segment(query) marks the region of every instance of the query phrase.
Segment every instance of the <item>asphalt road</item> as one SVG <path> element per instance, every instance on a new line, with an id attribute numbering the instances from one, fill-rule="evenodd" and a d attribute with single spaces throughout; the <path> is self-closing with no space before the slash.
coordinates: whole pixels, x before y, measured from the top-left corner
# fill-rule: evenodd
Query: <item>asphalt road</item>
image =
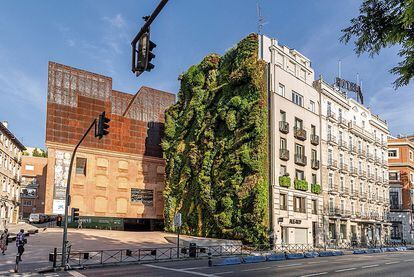
<path id="1" fill-rule="evenodd" d="M 184 276 L 255 276 L 300 276 L 304 277 L 317 276 L 397 276 L 414 276 L 414 251 L 407 251 L 405 252 L 392 252 L 376 254 L 354 255 L 350 255 L 309 259 L 293 260 L 270 262 L 265 262 L 253 264 L 245 264 L 230 266 L 219 266 L 209 268 L 207 265 L 207 260 L 172 262 L 156 263 L 152 264 L 120 266 L 91 269 L 73 272 L 74 276 L 155 276 L 159 277 L 163 276 L 167 277 Z"/>

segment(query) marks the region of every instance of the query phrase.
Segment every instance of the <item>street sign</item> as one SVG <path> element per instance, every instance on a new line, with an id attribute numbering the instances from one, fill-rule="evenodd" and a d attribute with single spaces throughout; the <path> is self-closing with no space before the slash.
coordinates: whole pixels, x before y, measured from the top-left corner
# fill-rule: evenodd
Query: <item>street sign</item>
<path id="1" fill-rule="evenodd" d="M 174 217 L 174 226 L 177 227 L 181 227 L 182 225 L 182 218 L 181 213 L 177 213 Z"/>

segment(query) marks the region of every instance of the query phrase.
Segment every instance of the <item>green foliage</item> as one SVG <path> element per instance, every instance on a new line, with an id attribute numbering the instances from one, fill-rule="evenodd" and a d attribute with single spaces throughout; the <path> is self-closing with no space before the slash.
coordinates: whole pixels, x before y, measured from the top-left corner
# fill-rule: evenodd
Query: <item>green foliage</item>
<path id="1" fill-rule="evenodd" d="M 399 76 L 394 82 L 395 88 L 402 86 L 407 85 L 414 76 L 414 0 L 364 0 L 360 8 L 360 16 L 351 19 L 351 26 L 342 30 L 343 34 L 340 41 L 347 43 L 355 36 L 355 52 L 359 55 L 367 51 L 371 57 L 379 53 L 381 49 L 397 45 L 402 46 L 398 54 L 403 60 L 396 66 L 389 71 Z"/>
<path id="2" fill-rule="evenodd" d="M 41 149 L 35 148 L 32 153 L 32 156 L 35 157 L 47 157 L 47 152 Z"/>
<path id="3" fill-rule="evenodd" d="M 291 185 L 291 178 L 287 175 L 283 175 L 285 176 L 279 176 L 279 184 L 282 188 L 283 187 L 289 188 Z"/>
<path id="4" fill-rule="evenodd" d="M 321 185 L 316 183 L 317 184 L 311 184 L 311 192 L 315 194 L 320 194 L 322 192 Z"/>
<path id="5" fill-rule="evenodd" d="M 182 232 L 193 235 L 240 239 L 245 242 L 254 244 L 265 243 L 267 236 L 268 217 L 267 213 L 268 199 L 268 178 L 267 97 L 265 77 L 265 63 L 258 59 L 258 36 L 252 33 L 223 56 L 212 54 L 205 57 L 200 64 L 192 66 L 180 77 L 181 85 L 176 104 L 166 110 L 165 123 L 165 135 L 162 142 L 166 163 L 165 210 L 165 225 L 167 231 L 173 231 L 173 216 L 180 211 L 183 216 Z"/>
<path id="6" fill-rule="evenodd" d="M 295 189 L 303 191 L 307 191 L 308 189 L 308 182 L 306 180 L 296 179 L 294 181 L 294 185 Z"/>

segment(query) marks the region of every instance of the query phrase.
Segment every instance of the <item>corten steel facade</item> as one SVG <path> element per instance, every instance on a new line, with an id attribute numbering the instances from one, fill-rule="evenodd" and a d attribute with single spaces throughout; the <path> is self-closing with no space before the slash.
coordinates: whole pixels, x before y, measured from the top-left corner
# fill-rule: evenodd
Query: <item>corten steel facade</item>
<path id="1" fill-rule="evenodd" d="M 45 200 L 46 184 L 47 162 L 48 159 L 43 157 L 22 156 L 22 164 L 21 173 L 22 177 L 20 198 L 21 196 L 21 217 L 25 219 L 29 217 L 31 213 L 45 213 Z"/>
<path id="2" fill-rule="evenodd" d="M 7 227 L 8 224 L 13 223 L 17 223 L 19 216 L 19 205 L 20 199 L 19 195 L 20 191 L 21 175 L 21 161 L 22 151 L 26 149 L 17 138 L 9 130 L 6 122 L 0 122 L 0 229 Z"/>
<path id="3" fill-rule="evenodd" d="M 410 243 L 414 243 L 413 210 L 414 201 L 413 197 L 414 189 L 413 185 L 414 181 L 414 136 L 406 136 L 408 137 L 388 138 L 388 162 L 389 168 L 390 198 L 390 207 L 389 220 L 392 225 L 391 228 L 391 240 L 399 242 L 404 241 Z"/>
<path id="4" fill-rule="evenodd" d="M 71 207 L 79 207 L 81 218 L 86 226 L 100 226 L 106 222 L 111 222 L 111 228 L 122 229 L 138 224 L 144 229 L 153 229 L 155 223 L 162 223 L 163 215 L 164 162 L 160 145 L 163 130 L 164 110 L 175 102 L 175 95 L 147 87 L 141 87 L 126 115 L 122 116 L 134 95 L 124 93 L 112 90 L 112 79 L 108 77 L 51 62 L 49 62 L 46 137 L 46 145 L 48 149 L 48 165 L 45 209 L 47 214 L 63 214 L 64 196 L 71 152 L 93 120 L 104 110 L 111 120 L 109 134 L 101 140 L 94 137 L 93 132 L 85 139 L 76 156 L 72 174 L 71 199 Z"/>

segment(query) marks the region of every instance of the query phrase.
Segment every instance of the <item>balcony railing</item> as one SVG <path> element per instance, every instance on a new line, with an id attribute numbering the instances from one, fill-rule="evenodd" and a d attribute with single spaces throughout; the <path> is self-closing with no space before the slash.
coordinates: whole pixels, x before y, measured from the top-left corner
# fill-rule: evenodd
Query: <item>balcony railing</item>
<path id="1" fill-rule="evenodd" d="M 367 175 L 366 177 L 366 173 L 365 170 L 360 170 L 359 169 L 358 174 L 361 179 L 366 179 Z"/>
<path id="2" fill-rule="evenodd" d="M 367 198 L 366 192 L 361 192 L 360 190 L 359 195 L 360 199 L 362 200 L 366 200 Z"/>
<path id="3" fill-rule="evenodd" d="M 358 149 L 358 156 L 362 158 L 366 156 L 366 154 L 365 150 L 361 149 Z"/>
<path id="4" fill-rule="evenodd" d="M 336 121 L 336 117 L 335 113 L 330 110 L 328 110 L 327 113 L 327 117 L 329 120 Z"/>
<path id="5" fill-rule="evenodd" d="M 313 159 L 311 161 L 311 165 L 312 169 L 317 170 L 320 168 L 320 164 L 319 160 Z"/>
<path id="6" fill-rule="evenodd" d="M 334 135 L 330 134 L 328 134 L 328 143 L 335 144 L 337 144 L 336 137 Z"/>
<path id="7" fill-rule="evenodd" d="M 348 149 L 346 141 L 342 140 L 344 139 L 340 139 L 339 138 L 338 145 L 342 150 L 346 150 Z"/>
<path id="8" fill-rule="evenodd" d="M 285 121 L 279 121 L 279 131 L 285 134 L 289 133 L 289 123 Z"/>
<path id="9" fill-rule="evenodd" d="M 279 156 L 281 160 L 288 161 L 289 159 L 289 150 L 281 148 L 279 151 Z"/>
<path id="10" fill-rule="evenodd" d="M 353 190 L 352 192 L 351 190 L 350 196 L 355 199 L 359 197 L 359 191 L 355 190 Z"/>
<path id="11" fill-rule="evenodd" d="M 343 163 L 340 163 L 339 168 L 340 171 L 344 173 L 348 172 L 348 165 Z"/>
<path id="12" fill-rule="evenodd" d="M 343 195 L 345 196 L 349 195 L 349 188 L 347 187 L 342 187 L 344 188 L 340 188 L 339 192 Z"/>
<path id="13" fill-rule="evenodd" d="M 373 160 L 374 162 L 373 154 L 371 153 L 367 153 L 366 157 L 367 157 L 368 160 L 372 162 Z"/>
<path id="14" fill-rule="evenodd" d="M 374 139 L 375 141 L 375 145 L 377 146 L 381 146 L 380 138 L 375 137 Z"/>
<path id="15" fill-rule="evenodd" d="M 335 170 L 338 169 L 338 165 L 336 160 L 330 159 L 328 159 L 328 165 L 327 165 L 329 169 Z"/>
<path id="16" fill-rule="evenodd" d="M 311 134 L 310 138 L 311 142 L 311 144 L 315 145 L 315 146 L 319 144 L 319 136 L 314 134 Z"/>
<path id="17" fill-rule="evenodd" d="M 338 186 L 335 184 L 328 184 L 328 192 L 331 193 L 338 193 Z"/>
<path id="18" fill-rule="evenodd" d="M 379 157 L 375 157 L 375 164 L 377 165 L 381 165 L 381 159 Z"/>
<path id="19" fill-rule="evenodd" d="M 303 141 L 306 140 L 307 137 L 306 130 L 303 129 L 298 127 L 295 127 L 294 130 L 294 134 L 295 138 L 296 138 Z"/>
<path id="20" fill-rule="evenodd" d="M 355 154 L 357 154 L 357 147 L 354 145 L 350 145 L 349 148 L 350 153 Z"/>
<path id="21" fill-rule="evenodd" d="M 302 166 L 306 166 L 307 162 L 307 157 L 303 155 L 295 155 L 295 163 Z"/>
<path id="22" fill-rule="evenodd" d="M 339 124 L 343 126 L 343 127 L 347 127 L 348 125 L 347 119 L 346 121 L 342 116 L 339 116 L 338 119 Z"/>

